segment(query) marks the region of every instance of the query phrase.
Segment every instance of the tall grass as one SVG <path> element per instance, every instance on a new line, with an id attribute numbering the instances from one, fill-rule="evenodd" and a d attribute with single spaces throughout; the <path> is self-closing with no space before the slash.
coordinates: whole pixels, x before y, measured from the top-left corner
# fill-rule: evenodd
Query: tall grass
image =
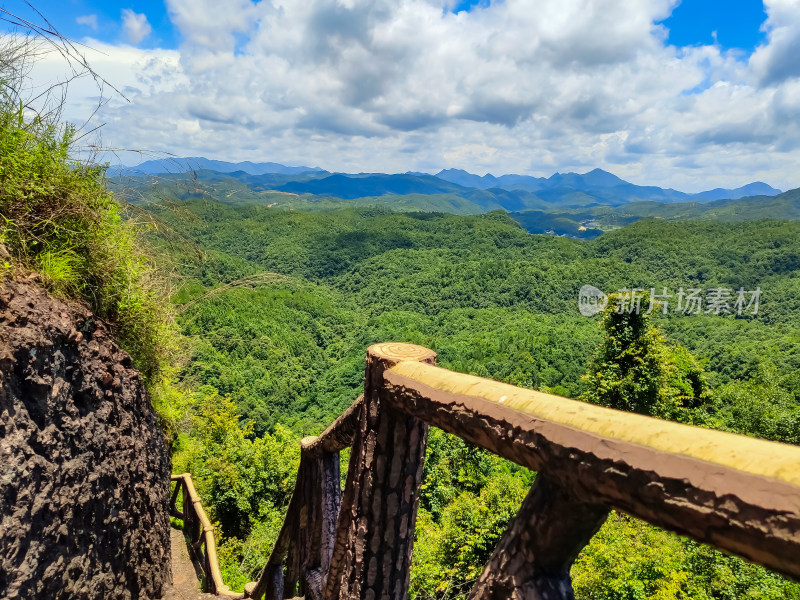
<path id="1" fill-rule="evenodd" d="M 0 49 L 0 241 L 12 256 L 12 261 L 0 261 L 0 277 L 10 277 L 19 267 L 39 273 L 44 285 L 58 297 L 84 300 L 96 314 L 114 326 L 120 343 L 131 355 L 147 380 L 152 380 L 164 363 L 172 340 L 166 286 L 147 257 L 135 226 L 122 218 L 122 209 L 105 186 L 105 167 L 72 160 L 70 153 L 75 137 L 75 128 L 54 118 L 58 111 L 36 112 L 20 100 L 17 89 L 5 75 L 14 75 Z"/>

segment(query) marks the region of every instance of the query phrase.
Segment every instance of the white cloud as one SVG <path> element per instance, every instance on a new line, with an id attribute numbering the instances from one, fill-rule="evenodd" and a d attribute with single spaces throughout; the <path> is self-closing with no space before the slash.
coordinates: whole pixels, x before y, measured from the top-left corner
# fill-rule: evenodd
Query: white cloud
<path id="1" fill-rule="evenodd" d="M 80 126 L 89 118 L 102 102 L 103 107 L 95 118 L 92 126 L 86 125 L 85 130 L 104 122 L 103 137 L 106 143 L 122 147 L 133 147 L 125 143 L 132 138 L 125 129 L 136 124 L 127 122 L 133 114 L 142 115 L 145 109 L 139 102 L 174 93 L 176 86 L 187 86 L 188 81 L 182 74 L 179 64 L 179 55 L 178 51 L 144 50 L 128 46 L 114 46 L 90 39 L 86 43 L 89 49 L 84 52 L 87 61 L 100 77 L 104 77 L 128 98 L 123 98 L 107 85 L 99 83 L 87 72 L 76 78 L 72 78 L 72 71 L 65 72 L 65 64 L 60 54 L 51 50 L 35 63 L 31 75 L 37 86 L 27 94 L 34 96 L 51 85 L 68 81 L 68 101 L 63 114 L 64 119 Z M 158 118 L 155 110 L 152 118 Z"/>
<path id="2" fill-rule="evenodd" d="M 765 28 L 768 33 L 768 44 L 764 45 L 757 49 L 752 59 L 755 72 L 765 84 L 778 84 L 788 79 L 800 77 L 800 16 L 800 2 L 796 0 L 766 0 L 765 5 L 769 16 L 765 24 Z"/>
<path id="3" fill-rule="evenodd" d="M 128 42 L 132 44 L 138 44 L 152 32 L 152 28 L 145 14 L 139 14 L 130 9 L 122 9 L 122 26 L 124 35 Z"/>
<path id="4" fill-rule="evenodd" d="M 236 160 L 275 160 L 349 171 L 401 171 L 460 167 L 476 172 L 545 174 L 602 167 L 638 182 L 695 190 L 739 185 L 759 178 L 783 188 L 799 186 L 796 166 L 800 160 L 800 127 L 795 46 L 800 38 L 800 6 L 797 0 L 767 0 L 769 38 L 750 59 L 712 45 L 682 49 L 666 46 L 666 31 L 658 23 L 676 6 L 676 0 L 655 0 L 627 3 L 610 0 L 507 0 L 455 15 L 445 10 L 447 0 L 353 0 L 263 1 L 167 0 L 169 14 L 184 41 L 178 51 L 138 51 L 135 61 L 120 48 L 109 48 L 107 78 L 121 77 L 135 92 L 132 103 L 117 102 L 104 109 L 105 139 L 117 145 Z M 125 66 L 120 76 L 110 64 L 118 60 Z"/>
<path id="5" fill-rule="evenodd" d="M 76 19 L 76 23 L 80 25 L 85 25 L 96 31 L 98 28 L 98 19 L 96 14 L 91 14 L 87 15 L 79 16 Z"/>

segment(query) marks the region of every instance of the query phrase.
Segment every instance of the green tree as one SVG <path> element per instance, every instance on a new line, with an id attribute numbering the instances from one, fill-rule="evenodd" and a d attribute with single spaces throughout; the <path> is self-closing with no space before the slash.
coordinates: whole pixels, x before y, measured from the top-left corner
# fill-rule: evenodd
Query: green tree
<path id="1" fill-rule="evenodd" d="M 800 403 L 794 395 L 782 385 L 782 380 L 774 366 L 761 362 L 758 366 L 755 376 L 748 381 L 736 380 L 720 386 L 713 391 L 713 403 L 708 410 L 713 414 L 711 421 L 714 427 L 785 443 L 800 444 Z"/>
<path id="2" fill-rule="evenodd" d="M 299 462 L 299 444 L 297 438 L 285 427 L 278 425 L 272 434 L 254 437 L 252 421 L 241 421 L 236 405 L 230 397 L 220 397 L 216 391 L 205 385 L 194 408 L 193 426 L 190 437 L 173 461 L 176 468 L 190 471 L 197 479 L 198 491 L 209 508 L 212 519 L 220 523 L 224 535 L 245 538 L 258 523 L 272 517 L 272 513 L 282 510 L 288 502 Z"/>
<path id="3" fill-rule="evenodd" d="M 726 556 L 710 547 L 675 535 L 623 514 L 612 512 L 609 518 L 578 557 L 571 570 L 576 600 L 738 600 L 742 598 L 777 600 L 799 599 L 800 586 L 762 568 L 735 557 Z"/>
<path id="4" fill-rule="evenodd" d="M 604 406 L 672 420 L 691 421 L 691 411 L 704 403 L 708 394 L 703 368 L 687 349 L 678 344 L 669 344 L 660 330 L 652 325 L 650 316 L 645 309 L 650 301 L 646 293 L 643 297 L 640 310 L 630 306 L 630 299 L 623 294 L 611 294 L 601 322 L 604 333 L 603 342 L 591 362 L 587 374 L 582 377 L 585 388 L 581 400 Z"/>

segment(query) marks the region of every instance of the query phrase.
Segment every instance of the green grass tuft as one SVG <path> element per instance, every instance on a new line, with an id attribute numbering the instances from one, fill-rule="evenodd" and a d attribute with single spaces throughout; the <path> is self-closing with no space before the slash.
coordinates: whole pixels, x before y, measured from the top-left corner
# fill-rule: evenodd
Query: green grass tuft
<path id="1" fill-rule="evenodd" d="M 120 343 L 131 355 L 147 381 L 151 381 L 164 365 L 173 339 L 165 283 L 148 259 L 135 226 L 122 218 L 122 209 L 105 186 L 104 166 L 82 164 L 70 158 L 75 129 L 27 115 L 22 106 L 7 98 L 0 98 L 0 242 L 12 257 L 0 261 L 0 276 L 12 276 L 13 265 L 37 272 L 48 289 L 58 297 L 85 300 L 92 310 L 115 328 Z"/>

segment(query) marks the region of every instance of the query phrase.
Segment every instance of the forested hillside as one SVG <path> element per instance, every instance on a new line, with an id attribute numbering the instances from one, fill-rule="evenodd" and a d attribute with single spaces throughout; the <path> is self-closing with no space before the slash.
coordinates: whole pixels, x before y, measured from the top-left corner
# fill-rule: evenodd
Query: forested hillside
<path id="1" fill-rule="evenodd" d="M 694 201 L 671 203 L 650 201 L 644 202 L 634 202 L 621 206 L 594 206 L 586 209 L 552 210 L 530 209 L 511 213 L 530 233 L 552 233 L 590 239 L 605 231 L 615 229 L 643 219 L 652 219 L 676 221 L 690 220 L 739 222 L 769 218 L 800 221 L 800 189 L 795 189 L 773 196 L 755 196 L 732 199 L 722 199 L 704 203 Z"/>
<path id="2" fill-rule="evenodd" d="M 475 215 L 498 210 L 506 211 L 530 233 L 555 235 L 581 239 L 593 239 L 601 234 L 643 219 L 672 220 L 703 220 L 735 222 L 769 218 L 800 221 L 800 189 L 783 193 L 764 184 L 751 184 L 735 190 L 718 190 L 694 195 L 647 186 L 635 186 L 598 169 L 584 175 L 557 174 L 547 179 L 515 175 L 481 177 L 452 170 L 433 176 L 422 174 L 331 174 L 325 171 L 270 164 L 246 166 L 250 171 L 235 170 L 239 165 L 196 159 L 175 159 L 175 163 L 163 163 L 161 169 L 180 169 L 156 174 L 158 162 L 143 163 L 147 173 L 121 171 L 109 180 L 118 198 L 141 205 L 168 200 L 212 199 L 227 205 L 252 205 L 317 212 L 325 212 L 347 208 L 381 208 L 395 212 L 439 212 L 461 215 Z M 192 165 L 191 161 L 198 161 L 194 171 L 184 172 Z"/>
<path id="3" fill-rule="evenodd" d="M 177 378 L 187 390 L 163 403 L 171 408 L 177 468 L 195 472 L 227 539 L 221 547 L 228 578 L 242 583 L 255 575 L 275 538 L 297 464 L 297 437 L 318 433 L 354 400 L 362 386 L 364 348 L 377 341 L 400 340 L 436 349 L 441 366 L 577 398 L 592 386 L 583 379 L 604 338 L 598 320 L 578 313 L 578 290 L 587 283 L 609 293 L 628 287 L 672 293 L 669 313 L 653 310 L 652 319 L 664 332 L 668 353 L 692 364 L 703 382 L 702 400 L 677 419 L 793 443 L 800 441 L 800 255 L 800 223 L 769 221 L 736 223 L 643 221 L 587 241 L 529 234 L 503 211 L 468 217 L 439 213 L 395 213 L 374 206 L 313 213 L 249 205 L 233 206 L 199 199 L 143 205 L 137 218 L 151 222 L 151 240 L 161 251 L 159 260 L 181 275 L 175 298 L 179 325 L 188 343 L 188 355 Z M 531 483 L 532 474 L 435 430 L 431 435 L 411 587 L 416 598 L 456 599 L 466 592 Z M 794 598 L 798 588 L 767 572 L 619 515 L 612 517 L 572 570 L 579 598 Z M 757 313 L 729 314 L 688 314 L 674 310 L 679 288 L 744 290 L 762 290 Z"/>

